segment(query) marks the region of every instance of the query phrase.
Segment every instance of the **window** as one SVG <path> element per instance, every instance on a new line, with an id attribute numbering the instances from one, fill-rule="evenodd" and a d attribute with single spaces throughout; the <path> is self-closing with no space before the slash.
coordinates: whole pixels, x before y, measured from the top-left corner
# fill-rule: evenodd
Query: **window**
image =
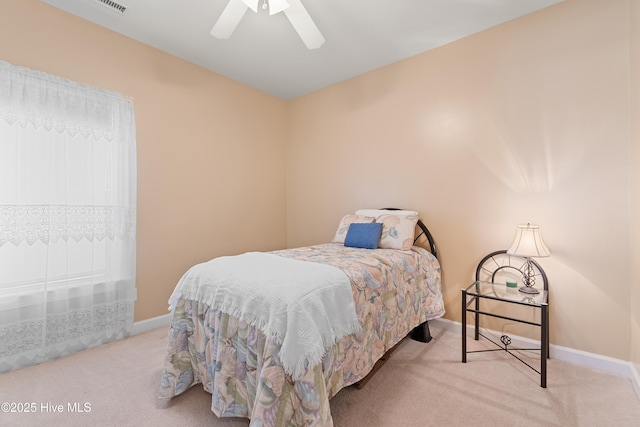
<path id="1" fill-rule="evenodd" d="M 132 328 L 135 296 L 135 211 L 136 187 L 135 124 L 132 103 L 117 94 L 0 61 L 0 373 L 38 362 L 128 335 Z"/>

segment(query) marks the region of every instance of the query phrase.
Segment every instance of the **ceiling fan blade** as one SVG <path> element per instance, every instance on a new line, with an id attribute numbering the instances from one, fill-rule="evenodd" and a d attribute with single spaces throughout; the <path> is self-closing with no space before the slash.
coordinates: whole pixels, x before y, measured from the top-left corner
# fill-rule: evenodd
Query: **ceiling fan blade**
<path id="1" fill-rule="evenodd" d="M 270 15 L 272 15 L 283 11 L 289 7 L 289 3 L 285 0 L 269 0 L 269 11 Z"/>
<path id="2" fill-rule="evenodd" d="M 302 4 L 300 0 L 288 0 L 290 6 L 283 11 L 293 26 L 296 30 L 308 49 L 317 49 L 326 41 Z"/>
<path id="3" fill-rule="evenodd" d="M 257 13 L 259 0 L 243 0 L 241 1 L 255 12 Z"/>
<path id="4" fill-rule="evenodd" d="M 211 35 L 219 39 L 225 39 L 229 38 L 237 26 L 247 10 L 248 7 L 243 0 L 229 0 L 229 2 L 218 19 L 211 31 Z"/>

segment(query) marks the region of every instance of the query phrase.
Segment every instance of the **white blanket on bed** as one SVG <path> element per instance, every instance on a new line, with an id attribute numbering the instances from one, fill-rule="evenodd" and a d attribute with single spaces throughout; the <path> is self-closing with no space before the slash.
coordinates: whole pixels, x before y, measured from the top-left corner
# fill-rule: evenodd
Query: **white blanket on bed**
<path id="1" fill-rule="evenodd" d="M 295 381 L 307 368 L 319 364 L 326 349 L 344 336 L 362 331 L 355 309 L 350 281 L 343 271 L 330 265 L 296 260 L 268 253 L 251 252 L 240 255 L 221 257 L 193 266 L 180 280 L 169 301 L 169 307 L 172 312 L 180 298 L 198 301 L 256 326 L 266 335 L 281 344 L 280 357 L 284 369 Z"/>

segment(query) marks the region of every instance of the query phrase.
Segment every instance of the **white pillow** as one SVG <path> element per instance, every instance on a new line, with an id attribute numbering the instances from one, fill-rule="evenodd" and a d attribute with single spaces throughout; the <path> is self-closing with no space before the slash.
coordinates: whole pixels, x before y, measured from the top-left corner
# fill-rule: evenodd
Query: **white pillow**
<path id="1" fill-rule="evenodd" d="M 402 210 L 395 210 L 373 209 L 360 209 L 355 212 L 356 215 L 376 217 L 383 215 L 391 214 L 399 216 L 418 216 L 418 211 Z"/>
<path id="2" fill-rule="evenodd" d="M 358 215 L 354 214 L 347 214 L 342 218 L 340 222 L 337 230 L 332 242 L 337 243 L 344 243 L 350 224 L 355 223 L 371 223 L 375 222 L 375 217 L 371 216 Z"/>
<path id="3" fill-rule="evenodd" d="M 376 218 L 376 222 L 383 224 L 382 233 L 378 247 L 386 249 L 392 249 L 409 250 L 413 246 L 415 235 L 415 230 L 418 219 L 417 215 L 397 215 L 393 212 L 385 215 L 381 215 Z"/>

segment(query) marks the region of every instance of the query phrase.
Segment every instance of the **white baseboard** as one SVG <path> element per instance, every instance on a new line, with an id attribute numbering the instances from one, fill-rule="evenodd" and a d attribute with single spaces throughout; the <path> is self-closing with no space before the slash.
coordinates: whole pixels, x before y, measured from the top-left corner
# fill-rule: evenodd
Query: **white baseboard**
<path id="1" fill-rule="evenodd" d="M 632 382 L 638 396 L 640 399 L 640 376 L 635 366 L 630 362 L 626 361 L 557 345 L 550 344 L 550 357 L 554 359 L 562 360 L 582 366 L 600 370 L 629 378 Z M 428 323 L 436 328 L 446 329 L 454 332 L 461 333 L 462 323 L 452 321 L 445 319 L 434 319 Z M 512 345 L 525 347 L 523 346 L 539 345 L 539 341 L 523 337 L 510 335 L 509 336 L 512 340 Z M 467 332 L 468 336 L 473 336 L 473 325 L 467 325 Z M 487 331 L 499 337 L 502 333 L 489 330 Z"/>
<path id="2" fill-rule="evenodd" d="M 171 320 L 171 314 L 165 314 L 167 315 L 158 316 L 153 318 L 147 319 L 134 323 L 131 335 L 136 335 L 145 332 L 161 327 L 169 325 Z"/>

